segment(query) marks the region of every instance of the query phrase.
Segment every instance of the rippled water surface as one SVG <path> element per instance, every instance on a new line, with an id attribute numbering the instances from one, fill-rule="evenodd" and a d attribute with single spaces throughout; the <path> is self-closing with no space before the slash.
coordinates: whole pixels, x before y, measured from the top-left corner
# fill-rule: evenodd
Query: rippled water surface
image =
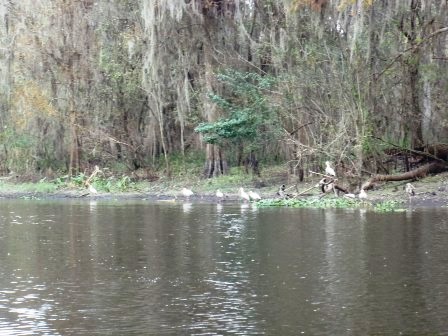
<path id="1" fill-rule="evenodd" d="M 401 213 L 386 214 L 339 210 L 257 209 L 247 205 L 225 204 L 148 203 L 143 201 L 66 201 L 2 200 L 0 204 L 0 335 L 302 335 L 448 335 L 448 234 L 447 209 L 423 209 Z"/>

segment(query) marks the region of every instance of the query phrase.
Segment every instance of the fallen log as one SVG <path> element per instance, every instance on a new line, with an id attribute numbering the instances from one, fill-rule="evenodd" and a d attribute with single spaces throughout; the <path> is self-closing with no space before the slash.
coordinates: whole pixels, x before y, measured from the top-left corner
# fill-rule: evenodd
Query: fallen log
<path id="1" fill-rule="evenodd" d="M 436 174 L 448 170 L 448 164 L 443 162 L 438 161 L 434 161 L 424 165 L 416 169 L 409 171 L 405 173 L 392 175 L 374 175 L 361 186 L 361 189 L 367 190 L 372 188 L 376 182 L 399 181 L 412 180 L 425 177 L 430 174 Z"/>

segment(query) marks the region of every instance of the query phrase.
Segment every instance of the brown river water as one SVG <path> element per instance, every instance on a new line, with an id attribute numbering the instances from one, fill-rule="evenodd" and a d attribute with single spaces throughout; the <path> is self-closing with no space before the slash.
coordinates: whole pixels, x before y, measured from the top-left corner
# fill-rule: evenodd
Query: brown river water
<path id="1" fill-rule="evenodd" d="M 258 209 L 250 205 L 230 204 L 149 203 L 144 201 L 2 200 L 0 204 L 0 335 L 283 335 L 448 335 L 448 210 L 429 208 L 386 214 L 356 210 L 322 210 L 275 208 Z"/>

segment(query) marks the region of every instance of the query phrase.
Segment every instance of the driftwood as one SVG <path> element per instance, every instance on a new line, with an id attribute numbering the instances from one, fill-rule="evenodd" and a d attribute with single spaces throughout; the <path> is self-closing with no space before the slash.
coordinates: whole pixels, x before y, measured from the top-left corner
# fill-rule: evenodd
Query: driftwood
<path id="1" fill-rule="evenodd" d="M 319 184 L 318 184 L 316 185 L 315 185 L 295 195 L 296 199 L 299 195 L 300 196 L 315 188 L 319 188 Z"/>
<path id="2" fill-rule="evenodd" d="M 425 177 L 429 174 L 436 174 L 448 170 L 448 164 L 438 161 L 433 161 L 422 166 L 416 169 L 409 171 L 405 173 L 392 175 L 374 175 L 361 186 L 361 189 L 367 190 L 373 188 L 376 182 L 399 181 L 412 180 Z"/>

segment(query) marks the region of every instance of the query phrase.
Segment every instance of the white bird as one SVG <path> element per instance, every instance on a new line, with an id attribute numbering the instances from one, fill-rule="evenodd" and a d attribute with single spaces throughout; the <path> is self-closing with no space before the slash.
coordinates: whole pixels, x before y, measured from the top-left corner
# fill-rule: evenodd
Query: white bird
<path id="1" fill-rule="evenodd" d="M 215 194 L 219 201 L 221 201 L 224 197 L 224 195 L 220 190 L 219 188 L 216 192 L 216 194 Z"/>
<path id="2" fill-rule="evenodd" d="M 406 194 L 407 192 L 410 197 L 412 196 L 415 196 L 415 188 L 411 183 L 407 183 L 405 188 Z"/>
<path id="3" fill-rule="evenodd" d="M 251 199 L 255 201 L 261 200 L 261 196 L 257 193 L 252 191 L 249 191 L 248 194 L 250 198 Z"/>
<path id="4" fill-rule="evenodd" d="M 326 165 L 325 172 L 327 175 L 335 177 L 336 175 L 335 171 L 334 170 L 330 165 L 330 162 L 328 161 L 325 162 Z"/>
<path id="5" fill-rule="evenodd" d="M 239 195 L 243 200 L 244 201 L 248 201 L 248 202 L 250 201 L 250 197 L 248 193 L 246 193 L 242 187 L 240 188 L 239 189 Z"/>
<path id="6" fill-rule="evenodd" d="M 96 189 L 89 183 L 88 185 L 88 189 L 90 193 L 95 194 L 97 194 L 98 193 Z"/>
<path id="7" fill-rule="evenodd" d="M 182 191 L 181 190 L 183 196 L 188 198 L 194 194 L 192 190 L 185 188 L 183 188 Z"/>
<path id="8" fill-rule="evenodd" d="M 358 198 L 363 200 L 368 198 L 368 196 L 364 189 L 361 189 L 360 194 L 359 192 Z"/>

